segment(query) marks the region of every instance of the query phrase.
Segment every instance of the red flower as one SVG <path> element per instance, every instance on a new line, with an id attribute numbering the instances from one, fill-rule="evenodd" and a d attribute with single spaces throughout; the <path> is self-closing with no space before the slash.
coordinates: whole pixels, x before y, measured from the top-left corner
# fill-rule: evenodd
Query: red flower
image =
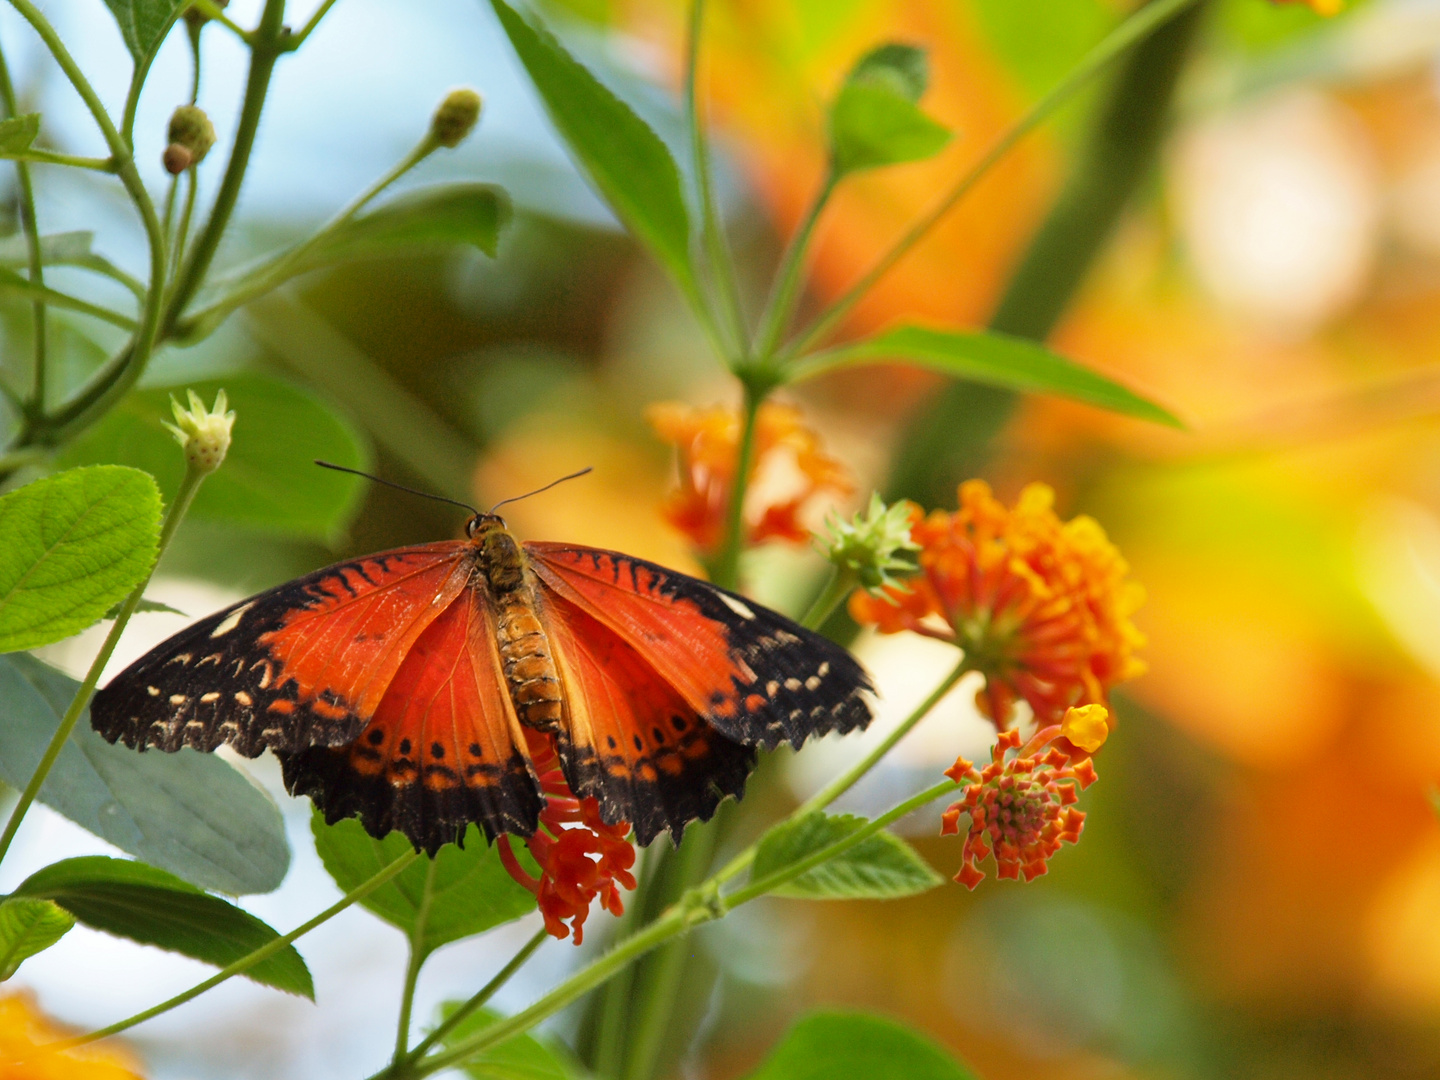
<path id="1" fill-rule="evenodd" d="M 750 495 L 745 510 L 746 546 L 777 539 L 804 544 L 811 534 L 800 519 L 813 499 L 821 493 L 848 494 L 853 486 L 844 464 L 824 452 L 818 434 L 803 424 L 798 408 L 768 401 L 757 414 L 754 455 L 748 479 Z M 721 544 L 738 466 L 741 419 L 737 410 L 721 406 L 699 409 L 671 401 L 649 406 L 646 417 L 659 436 L 676 447 L 679 469 L 679 489 L 668 498 L 665 507 L 666 518 L 706 553 L 714 553 Z M 764 490 L 775 485 L 753 483 L 758 475 L 769 473 L 778 464 L 782 470 L 789 464 L 791 475 L 782 492 Z"/>
<path id="2" fill-rule="evenodd" d="M 980 771 L 962 757 L 945 773 L 958 783 L 968 781 L 961 798 L 943 813 L 941 835 L 957 835 L 960 814 L 968 814 L 970 821 L 957 880 L 973 890 L 986 875 L 975 865 L 993 852 L 999 877 L 1017 879 L 1022 873 L 1027 881 L 1047 872 L 1049 860 L 1065 842 L 1078 842 L 1086 814 L 1074 808 L 1078 790 L 1088 787 L 1097 777 L 1089 754 L 1103 742 L 1105 727 L 1104 707 L 1093 705 L 1069 710 L 1063 723 L 1042 729 L 1021 749 L 1018 731 L 1002 731 L 992 751 L 992 762 Z M 1082 755 L 1074 755 L 1063 748 L 1074 743 L 1083 747 Z M 1052 746 L 1063 734 L 1067 738 L 1058 746 Z"/>
<path id="3" fill-rule="evenodd" d="M 1002 731 L 1012 724 L 1015 701 L 1025 699 L 1040 727 L 1058 723 L 1070 706 L 1107 703 L 1109 688 L 1144 671 L 1133 651 L 1145 641 L 1129 618 L 1143 598 L 1139 586 L 1128 578 L 1128 567 L 1095 520 L 1082 516 L 1063 523 L 1052 510 L 1053 491 L 1041 483 L 1027 486 L 1012 510 L 995 499 L 985 482 L 974 479 L 960 486 L 958 511 L 915 512 L 911 538 L 920 545 L 920 574 L 877 597 L 858 591 L 849 600 L 852 616 L 886 633 L 908 630 L 957 644 L 987 680 L 976 704 Z"/>
<path id="4" fill-rule="evenodd" d="M 572 935 L 576 946 L 583 942 L 583 927 L 593 900 L 599 895 L 603 907 L 618 917 L 624 910 L 617 884 L 632 891 L 637 883 L 631 871 L 636 859 L 634 846 L 627 839 L 632 827 L 628 823 L 606 824 L 600 817 L 598 801 L 592 798 L 577 799 L 567 785 L 550 737 L 527 729 L 526 736 L 546 800 L 537 829 L 525 842 L 541 871 L 539 880 L 529 875 L 519 864 L 506 834 L 497 841 L 501 861 L 513 878 L 536 895 L 547 932 L 560 940 Z"/>

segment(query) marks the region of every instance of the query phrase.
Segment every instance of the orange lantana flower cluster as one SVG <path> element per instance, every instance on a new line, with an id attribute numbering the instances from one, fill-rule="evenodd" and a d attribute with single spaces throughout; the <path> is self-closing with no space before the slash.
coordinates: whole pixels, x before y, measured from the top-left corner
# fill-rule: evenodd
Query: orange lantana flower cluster
<path id="1" fill-rule="evenodd" d="M 1128 567 L 1095 520 L 1082 516 L 1063 523 L 1053 511 L 1053 491 L 1042 483 L 1026 486 L 1013 509 L 1003 506 L 983 481 L 973 480 L 960 486 L 958 511 L 915 512 L 911 536 L 919 546 L 920 573 L 877 597 L 856 591 L 849 605 L 855 619 L 887 633 L 908 630 L 957 644 L 987 680 L 976 698 L 979 707 L 1002 731 L 1012 726 L 1016 701 L 1027 701 L 1040 728 L 1059 723 L 1071 706 L 1108 703 L 1109 688 L 1144 671 L 1134 653 L 1144 639 L 1129 618 L 1144 596 L 1137 584 L 1128 579 Z"/>
<path id="2" fill-rule="evenodd" d="M 791 405 L 767 402 L 758 410 L 753 458 L 747 479 L 744 540 L 748 547 L 773 539 L 805 544 L 811 536 L 801 519 L 813 499 L 826 492 L 843 496 L 852 490 L 850 475 L 843 463 L 825 453 L 818 434 L 803 423 L 800 411 Z M 738 410 L 720 405 L 703 409 L 668 401 L 648 407 L 647 420 L 662 439 L 676 447 L 680 487 L 666 499 L 664 511 L 669 522 L 686 534 L 703 553 L 712 554 L 721 546 L 738 467 L 742 422 Z M 750 485 L 787 454 L 794 464 L 794 478 L 779 497 Z"/>
<path id="3" fill-rule="evenodd" d="M 551 737 L 527 729 L 525 734 L 546 802 L 536 830 L 525 842 L 542 872 L 537 880 L 520 866 L 507 835 L 502 835 L 496 843 L 502 863 L 515 880 L 536 895 L 546 930 L 559 940 L 572 936 L 576 946 L 583 942 L 583 928 L 593 900 L 598 896 L 604 908 L 617 916 L 625 911 L 617 885 L 633 891 L 637 883 L 631 871 L 637 856 L 629 839 L 630 823 L 606 824 L 601 818 L 596 798 L 576 798 L 565 780 Z"/>
<path id="4" fill-rule="evenodd" d="M 139 1063 L 113 1040 L 55 1052 L 45 1051 L 44 1046 L 68 1038 L 72 1033 L 59 1027 L 38 1008 L 32 994 L 16 993 L 0 997 L 0 1076 L 8 1080 L 140 1080 Z"/>
<path id="5" fill-rule="evenodd" d="M 1303 3 L 1318 14 L 1327 17 L 1338 15 L 1344 6 L 1344 0 L 1271 0 L 1272 3 L 1279 4 Z"/>
<path id="6" fill-rule="evenodd" d="M 999 877 L 1017 879 L 1022 873 L 1027 881 L 1047 872 L 1049 860 L 1065 842 L 1077 843 L 1086 815 L 1075 807 L 1079 790 L 1088 787 L 1097 777 L 1088 751 L 1077 760 L 1067 747 L 1088 742 L 1090 751 L 1097 748 L 1106 726 L 1103 707 L 1094 705 L 1068 711 L 1065 722 L 1041 729 L 1023 748 L 1018 731 L 1002 731 L 992 751 L 992 761 L 981 770 L 962 757 L 945 774 L 965 787 L 961 799 L 944 811 L 941 835 L 957 835 L 960 814 L 970 817 L 961 870 L 955 879 L 973 890 L 986 875 L 976 865 L 994 852 Z"/>

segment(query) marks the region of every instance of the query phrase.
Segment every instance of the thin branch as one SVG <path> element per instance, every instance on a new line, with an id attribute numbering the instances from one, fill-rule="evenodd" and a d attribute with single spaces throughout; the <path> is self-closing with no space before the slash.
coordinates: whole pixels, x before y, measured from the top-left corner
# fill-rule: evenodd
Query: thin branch
<path id="1" fill-rule="evenodd" d="M 33 187 L 29 168 L 24 160 L 16 160 L 15 165 L 19 198 L 19 214 L 26 242 L 30 282 L 37 287 L 44 288 L 43 258 L 38 227 Z M 28 408 L 35 415 L 43 415 L 46 407 L 47 357 L 47 321 L 45 301 L 37 296 L 32 301 L 33 371 Z M 17 99 L 5 54 L 0 50 L 0 91 L 7 117 L 19 116 Z"/>

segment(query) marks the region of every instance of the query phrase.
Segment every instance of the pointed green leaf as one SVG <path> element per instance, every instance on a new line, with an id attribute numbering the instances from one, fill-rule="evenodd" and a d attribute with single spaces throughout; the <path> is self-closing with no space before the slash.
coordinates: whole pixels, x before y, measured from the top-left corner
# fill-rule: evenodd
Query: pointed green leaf
<path id="1" fill-rule="evenodd" d="M 30 147 L 38 135 L 41 116 L 37 113 L 32 113 L 0 120 L 0 157 L 11 157 L 23 155 Z"/>
<path id="2" fill-rule="evenodd" d="M 166 872 L 142 863 L 100 856 L 67 859 L 46 867 L 27 878 L 13 895 L 52 900 L 89 927 L 225 967 L 281 936 L 263 921 L 218 897 L 209 895 Z M 289 945 L 242 973 L 253 981 L 314 1000 L 311 974 L 293 946 Z"/>
<path id="3" fill-rule="evenodd" d="M 62 463 L 115 462 L 139 467 L 154 475 L 167 498 L 173 497 L 184 475 L 184 459 L 163 422 L 171 419 L 170 394 L 183 401 L 186 389 L 194 389 L 207 404 L 223 388 L 237 416 L 232 443 L 223 465 L 203 484 L 189 512 L 192 517 L 238 524 L 257 531 L 333 540 L 349 522 L 364 495 L 360 479 L 314 466 L 316 457 L 360 470 L 368 466 L 366 447 L 352 425 L 311 393 L 268 375 L 241 373 L 223 378 L 134 391 L 59 454 Z"/>
<path id="4" fill-rule="evenodd" d="M 423 858 L 360 901 L 363 906 L 410 935 L 429 891 L 421 950 L 426 954 L 447 943 L 477 934 L 531 912 L 536 906 L 535 896 L 508 876 L 493 845 L 488 844 L 482 832 L 473 824 L 466 833 L 464 849 L 452 844 L 443 846 L 432 861 Z M 318 855 L 341 891 L 348 892 L 380 871 L 413 847 L 403 834 L 393 831 L 380 841 L 368 835 L 357 819 L 346 819 L 327 826 L 318 810 L 311 819 Z"/>
<path id="5" fill-rule="evenodd" d="M 121 35 L 136 64 L 137 69 L 145 68 L 156 53 L 187 0 L 104 0 L 120 28 Z"/>
<path id="6" fill-rule="evenodd" d="M 656 255 L 689 296 L 696 290 L 689 259 L 690 225 L 677 167 L 664 143 L 640 117 L 567 52 L 548 31 L 519 15 L 505 0 L 491 0 L 497 16 L 542 99 L 555 126 L 584 172 L 627 228 Z"/>
<path id="7" fill-rule="evenodd" d="M 478 1080 L 578 1080 L 584 1073 L 558 1041 L 526 1034 L 519 1034 L 497 1045 L 485 1049 L 458 1067 L 461 1071 Z M 442 1042 L 447 1046 L 453 1046 L 480 1034 L 489 1026 L 502 1018 L 499 1013 L 481 1008 L 468 1016 L 443 1037 Z M 460 1002 L 447 1002 L 441 1005 L 441 1018 L 448 1019 L 459 1006 Z"/>
<path id="8" fill-rule="evenodd" d="M 950 130 L 921 111 L 917 105 L 929 79 L 924 52 L 913 47 L 889 43 L 869 52 L 853 67 L 831 108 L 829 120 L 833 166 L 838 176 L 861 169 L 921 160 L 937 154 L 950 140 Z"/>
<path id="9" fill-rule="evenodd" d="M 924 892 L 944 881 L 905 841 L 883 830 L 774 890 L 773 895 L 805 899 L 892 899 Z M 848 837 L 868 824 L 865 818 L 847 814 L 830 815 L 817 811 L 792 821 L 783 822 L 770 830 L 760 841 L 750 879 L 756 882 Z"/>
<path id="10" fill-rule="evenodd" d="M 15 898 L 11 897 L 0 904 L 0 981 L 9 980 L 24 960 L 52 946 L 73 927 L 75 920 L 70 913 L 48 900 Z"/>
<path id="11" fill-rule="evenodd" d="M 975 1080 L 974 1074 L 930 1038 L 894 1020 L 865 1013 L 823 1010 L 811 1012 L 796 1023 L 748 1080 L 853 1080 L 862 1076 L 867 1080 Z"/>
<path id="12" fill-rule="evenodd" d="M 142 598 L 138 603 L 135 609 L 135 613 L 165 613 L 174 614 L 186 617 L 186 613 L 162 602 L 147 600 Z M 109 620 L 117 618 L 123 605 L 123 601 L 112 606 L 105 614 L 103 618 Z"/>
<path id="13" fill-rule="evenodd" d="M 160 497 L 153 478 L 136 469 L 102 466 L 69 470 L 37 480 L 0 498 L 0 653 L 27 649 L 61 640 L 97 622 L 112 605 L 125 597 L 148 573 L 156 557 L 161 512 Z"/>
<path id="14" fill-rule="evenodd" d="M 1080 365 L 1032 341 L 995 332 L 956 331 L 916 326 L 902 326 L 868 339 L 803 358 L 794 365 L 792 380 L 797 382 L 837 368 L 888 362 L 902 362 L 924 367 L 955 378 L 1021 392 L 1055 394 L 1125 415 L 1180 428 L 1185 426 L 1173 414 L 1117 382 Z"/>
<path id="15" fill-rule="evenodd" d="M 390 251 L 398 248 L 440 244 L 469 244 L 494 257 L 501 232 L 512 216 L 508 195 L 497 186 L 475 183 L 457 183 L 424 188 L 409 192 L 346 223 L 308 252 L 302 262 L 306 267 Z"/>
<path id="16" fill-rule="evenodd" d="M 144 754 L 109 743 L 91 729 L 87 712 L 81 718 L 38 794 L 41 802 L 120 849 L 202 887 L 234 895 L 268 892 L 278 887 L 288 868 L 290 855 L 280 811 L 264 791 L 222 759 L 186 748 L 171 755 L 153 750 Z M 0 655 L 0 780 L 18 790 L 25 786 L 80 684 L 27 654 Z"/>

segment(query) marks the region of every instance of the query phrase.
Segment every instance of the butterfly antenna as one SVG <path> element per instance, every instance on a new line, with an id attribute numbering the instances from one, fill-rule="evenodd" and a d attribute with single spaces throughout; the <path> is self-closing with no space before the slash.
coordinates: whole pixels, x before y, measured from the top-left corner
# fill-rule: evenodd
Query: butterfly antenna
<path id="1" fill-rule="evenodd" d="M 314 464 L 323 468 L 359 476 L 376 483 L 418 496 L 464 508 L 478 516 L 483 512 L 471 505 L 457 500 L 401 485 L 362 471 L 321 460 L 315 459 Z"/>
<path id="2" fill-rule="evenodd" d="M 593 471 L 593 467 L 587 467 L 557 479 L 524 495 L 508 498 L 497 503 L 488 512 L 493 515 L 498 508 L 504 505 L 525 499 L 548 490 L 562 483 L 585 475 Z"/>

